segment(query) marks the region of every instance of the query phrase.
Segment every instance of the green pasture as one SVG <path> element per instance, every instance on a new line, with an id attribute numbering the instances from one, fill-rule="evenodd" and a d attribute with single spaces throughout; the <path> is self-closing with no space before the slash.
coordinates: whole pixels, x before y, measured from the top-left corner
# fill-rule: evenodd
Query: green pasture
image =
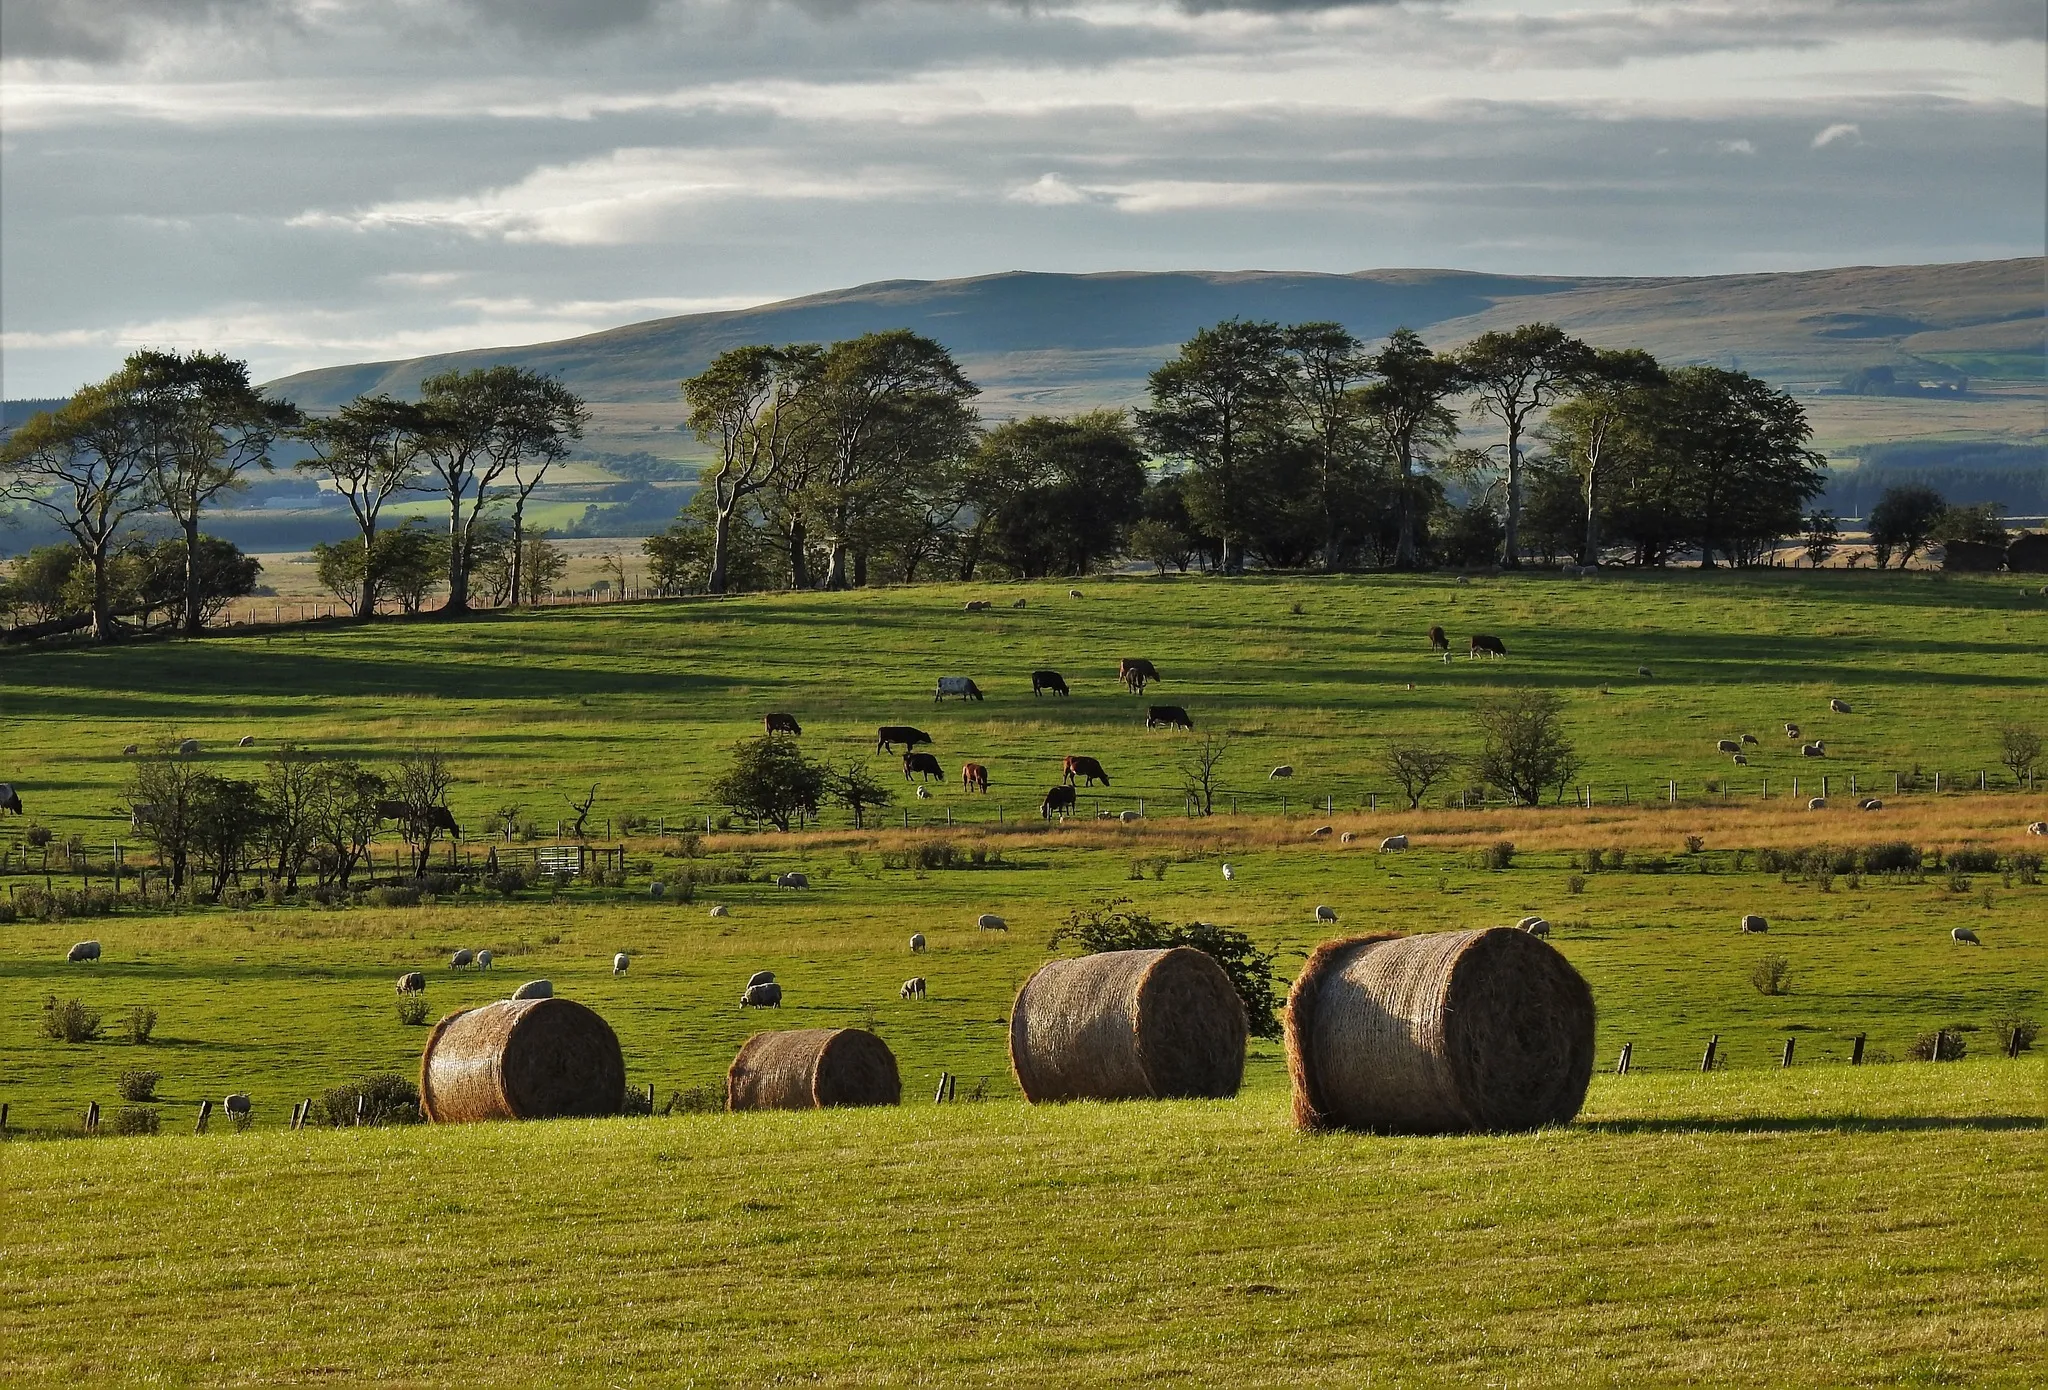
<path id="1" fill-rule="evenodd" d="M 994 795 L 971 807 L 949 780 L 917 817 L 1031 815 L 1067 753 L 1099 756 L 1115 784 L 1083 809 L 1178 808 L 1185 735 L 1142 728 L 1145 703 L 1185 705 L 1199 730 L 1227 734 L 1226 780 L 1248 809 L 1358 804 L 1390 787 L 1376 763 L 1388 740 L 1430 740 L 1469 750 L 1473 702 L 1509 684 L 1556 688 L 1599 799 L 1664 797 L 1673 778 L 1685 798 L 1781 794 L 1824 773 L 1890 794 L 1894 773 L 1944 773 L 1947 783 L 2010 785 L 1995 759 L 2001 723 L 2048 723 L 2048 600 L 2014 577 L 1762 571 L 1599 577 L 1131 579 L 1024 585 L 980 584 L 662 603 L 259 631 L 131 647 L 0 655 L 0 778 L 17 786 L 32 818 L 100 845 L 125 831 L 123 746 L 197 736 L 221 770 L 251 774 L 281 741 L 373 759 L 418 742 L 448 748 L 462 760 L 453 808 L 472 825 L 513 804 L 546 829 L 597 783 L 597 817 L 687 820 L 711 810 L 705 787 L 768 710 L 796 713 L 815 755 L 872 757 L 875 726 L 909 722 L 930 731 L 950 779 L 968 759 L 991 767 Z M 1123 694 L 1115 675 L 1122 656 L 1151 658 L 1166 678 L 1143 698 Z M 937 676 L 970 675 L 988 694 L 985 703 L 932 703 Z M 1038 666 L 1063 671 L 1074 696 L 1032 698 L 1028 676 Z M 1471 632 L 1501 636 L 1510 658 L 1475 662 L 1462 655 Z M 1780 727 L 1789 720 L 1828 745 L 1826 760 L 1803 759 Z M 1749 731 L 1763 741 L 1737 769 L 1714 742 Z M 1448 664 L 1428 653 L 1425 631 L 1444 625 L 1458 654 Z M 961 611 L 976 596 L 994 600 L 993 612 Z M 1829 697 L 1851 701 L 1853 714 L 1829 714 Z M 1279 764 L 1297 769 L 1285 784 L 1266 777 Z"/>
<path id="2" fill-rule="evenodd" d="M 1231 1102 L 1028 1107 L 1020 1104 L 236 1135 L 0 1146 L 0 1339 L 9 1383 L 771 1384 L 1225 1385 L 2040 1385 L 2044 1372 L 2043 1070 L 2038 1061 L 1600 1077 L 1579 1123 L 1522 1136 L 1413 1139 L 1297 1135 L 1272 1087 Z"/>

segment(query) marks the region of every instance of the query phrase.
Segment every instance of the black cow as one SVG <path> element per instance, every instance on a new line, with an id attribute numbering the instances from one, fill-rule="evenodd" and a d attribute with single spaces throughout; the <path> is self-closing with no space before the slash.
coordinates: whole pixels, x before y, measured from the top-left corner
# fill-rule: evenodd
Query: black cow
<path id="1" fill-rule="evenodd" d="M 935 755 L 928 753 L 905 752 L 903 756 L 903 770 L 906 781 L 911 780 L 914 775 L 923 774 L 927 779 L 936 778 L 944 781 L 945 775 Z"/>
<path id="2" fill-rule="evenodd" d="M 1047 691 L 1066 696 L 1071 694 L 1060 672 L 1049 670 L 1036 670 L 1031 673 L 1033 693 L 1035 697 Z"/>
<path id="3" fill-rule="evenodd" d="M 1119 679 L 1133 695 L 1142 693 L 1147 682 L 1163 680 L 1151 660 L 1139 658 L 1124 658 L 1120 660 Z"/>
<path id="4" fill-rule="evenodd" d="M 802 732 L 799 722 L 792 714 L 781 712 L 771 712 L 763 716 L 764 730 L 768 733 L 783 733 L 800 736 Z"/>
<path id="5" fill-rule="evenodd" d="M 375 807 L 380 819 L 397 821 L 408 833 L 424 827 L 438 829 L 460 838 L 461 833 L 449 807 L 441 805 L 418 807 L 399 801 L 379 801 Z"/>
<path id="6" fill-rule="evenodd" d="M 1147 728 L 1162 727 L 1177 728 L 1192 731 L 1193 725 L 1190 717 L 1184 707 L 1174 706 L 1150 706 L 1148 710 L 1145 724 Z"/>
<path id="7" fill-rule="evenodd" d="M 10 812 L 18 816 L 25 813 L 19 796 L 11 784 L 0 783 L 0 811 Z"/>
<path id="8" fill-rule="evenodd" d="M 1470 639 L 1470 648 L 1469 657 L 1477 657 L 1483 653 L 1489 656 L 1505 658 L 1507 654 L 1504 644 L 1497 636 L 1482 634 L 1473 634 Z"/>
<path id="9" fill-rule="evenodd" d="M 1449 652 L 1449 643 L 1447 635 L 1442 627 L 1434 625 L 1429 628 L 1428 637 L 1429 644 L 1432 652 Z"/>
<path id="10" fill-rule="evenodd" d="M 893 751 L 893 744 L 902 743 L 906 752 L 921 744 L 930 744 L 934 741 L 929 734 L 910 726 L 881 726 L 877 731 L 876 752 Z"/>
<path id="11" fill-rule="evenodd" d="M 1050 821 L 1055 813 L 1065 814 L 1074 810 L 1077 804 L 1077 794 L 1074 787 L 1062 784 L 1050 788 L 1046 794 L 1041 807 L 1041 817 Z"/>

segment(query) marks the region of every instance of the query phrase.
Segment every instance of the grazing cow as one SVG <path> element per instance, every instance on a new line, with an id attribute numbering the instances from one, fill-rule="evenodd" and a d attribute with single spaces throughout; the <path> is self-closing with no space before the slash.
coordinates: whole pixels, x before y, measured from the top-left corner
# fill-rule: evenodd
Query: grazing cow
<path id="1" fill-rule="evenodd" d="M 1803 745 L 1801 749 L 1802 756 L 1812 758 L 1819 758 L 1825 756 L 1824 746 L 1819 742 Z"/>
<path id="2" fill-rule="evenodd" d="M 914 775 L 921 774 L 927 778 L 937 778 L 943 780 L 943 770 L 934 754 L 926 753 L 906 752 L 902 758 L 903 773 L 906 781 L 911 780 Z"/>
<path id="3" fill-rule="evenodd" d="M 1011 605 L 1013 609 L 1023 608 L 1027 606 L 1027 600 L 1024 598 L 1017 598 Z"/>
<path id="4" fill-rule="evenodd" d="M 131 830 L 138 833 L 143 832 L 154 818 L 156 809 L 153 802 L 137 802 L 131 806 Z"/>
<path id="5" fill-rule="evenodd" d="M 222 1107 L 225 1113 L 238 1119 L 245 1119 L 252 1113 L 253 1105 L 251 1096 L 246 1093 L 233 1093 L 224 1097 Z"/>
<path id="6" fill-rule="evenodd" d="M 753 973 L 748 982 L 749 988 L 759 985 L 774 983 L 776 979 L 775 972 L 764 970 Z"/>
<path id="7" fill-rule="evenodd" d="M 1851 708 L 1848 702 L 1837 698 L 1829 701 L 1830 712 L 1842 714 L 1851 713 Z"/>
<path id="8" fill-rule="evenodd" d="M 1730 739 L 1720 739 L 1717 744 L 1718 750 L 1725 753 L 1739 753 L 1741 746 L 1738 741 Z"/>
<path id="9" fill-rule="evenodd" d="M 1007 931 L 1007 924 L 1005 919 L 993 913 L 983 913 L 977 919 L 977 929 L 982 930 Z"/>
<path id="10" fill-rule="evenodd" d="M 254 746 L 255 742 L 253 735 L 244 735 L 238 741 L 237 746 L 240 748 L 246 748 Z"/>
<path id="11" fill-rule="evenodd" d="M 1060 672 L 1048 669 L 1042 669 L 1031 672 L 1032 687 L 1034 698 L 1048 691 L 1066 697 L 1071 693 Z"/>
<path id="12" fill-rule="evenodd" d="M 463 948 L 457 950 L 451 955 L 449 964 L 451 969 L 460 970 L 467 970 L 473 962 L 474 957 L 471 949 Z"/>
<path id="13" fill-rule="evenodd" d="M 1191 718 L 1182 706 L 1149 706 L 1145 723 L 1146 728 L 1165 727 L 1192 731 L 1193 727 Z"/>
<path id="14" fill-rule="evenodd" d="M 950 696 L 980 701 L 985 697 L 971 678 L 956 676 L 938 677 L 934 699 L 935 704 Z"/>
<path id="15" fill-rule="evenodd" d="M 969 762 L 962 765 L 961 776 L 964 791 L 971 792 L 978 791 L 985 794 L 989 788 L 989 780 L 988 771 L 983 764 Z"/>
<path id="16" fill-rule="evenodd" d="M 1063 782 L 1072 787 L 1079 778 L 1091 785 L 1098 782 L 1106 786 L 1111 784 L 1110 780 L 1099 761 L 1091 756 L 1069 755 L 1064 758 L 1063 771 Z"/>
<path id="17" fill-rule="evenodd" d="M 778 877 L 777 884 L 778 888 L 806 890 L 810 887 L 807 875 L 800 871 L 788 871 Z"/>
<path id="18" fill-rule="evenodd" d="M 397 821 L 409 837 L 427 828 L 442 830 L 459 838 L 461 831 L 449 808 L 444 805 L 417 807 L 401 801 L 384 800 L 377 802 L 375 808 L 380 820 Z"/>
<path id="19" fill-rule="evenodd" d="M 1380 847 L 1380 852 L 1399 851 L 1409 849 L 1408 837 L 1404 834 L 1385 837 L 1382 841 Z"/>
<path id="20" fill-rule="evenodd" d="M 1764 934 L 1768 932 L 1768 924 L 1766 919 L 1760 915 L 1746 914 L 1740 920 L 1740 930 L 1746 934 Z"/>
<path id="21" fill-rule="evenodd" d="M 926 981 L 923 976 L 909 978 L 901 987 L 899 991 L 899 997 L 905 1000 L 913 999 L 925 999 L 927 991 Z"/>
<path id="22" fill-rule="evenodd" d="M 782 988 L 779 983 L 771 982 L 755 986 L 750 986 L 742 993 L 741 1008 L 779 1008 L 782 1001 Z"/>
<path id="23" fill-rule="evenodd" d="M 1977 945 L 1981 945 L 1981 942 L 1973 930 L 1965 927 L 1957 927 L 1952 930 L 1952 940 L 1958 943 Z"/>
<path id="24" fill-rule="evenodd" d="M 909 948 L 912 953 L 923 953 L 927 948 L 926 937 L 921 933 L 913 933 L 910 938 Z"/>
<path id="25" fill-rule="evenodd" d="M 1448 653 L 1450 646 L 1446 631 L 1440 626 L 1433 625 L 1429 628 L 1428 637 L 1429 646 L 1433 652 L 1443 652 Z"/>
<path id="26" fill-rule="evenodd" d="M 402 995 L 423 993 L 426 986 L 424 972 L 414 971 L 399 976 L 396 983 L 396 992 Z"/>
<path id="27" fill-rule="evenodd" d="M 791 714 L 784 712 L 771 712 L 763 716 L 764 731 L 768 733 L 784 733 L 792 735 L 801 735 L 802 729 L 797 719 Z"/>
<path id="28" fill-rule="evenodd" d="M 910 726 L 880 726 L 877 734 L 876 749 L 877 753 L 892 751 L 895 744 L 902 743 L 906 752 L 921 744 L 930 744 L 934 741 L 929 734 Z"/>
<path id="29" fill-rule="evenodd" d="M 24 809 L 19 795 L 11 784 L 0 783 L 0 811 L 9 812 L 18 816 L 24 814 Z"/>
<path id="30" fill-rule="evenodd" d="M 1315 909 L 1315 920 L 1319 923 L 1335 923 L 1338 919 L 1336 911 L 1331 907 L 1324 905 L 1318 905 Z"/>
<path id="31" fill-rule="evenodd" d="M 1497 636 L 1486 634 L 1475 634 L 1470 637 L 1470 647 L 1468 659 L 1477 657 L 1485 653 L 1489 658 L 1494 657 L 1504 658 L 1507 654 L 1504 644 Z"/>
<path id="32" fill-rule="evenodd" d="M 1281 765 L 1273 768 L 1269 773 L 1269 780 L 1280 779 L 1289 779 L 1295 774 L 1292 765 Z"/>
<path id="33" fill-rule="evenodd" d="M 1142 693 L 1147 683 L 1163 680 L 1153 662 L 1140 658 L 1125 658 L 1120 661 L 1119 679 L 1133 695 Z"/>
<path id="34" fill-rule="evenodd" d="M 475 952 L 475 964 L 477 969 L 487 971 L 491 968 L 493 961 L 493 953 L 488 949 L 482 949 Z"/>
<path id="35" fill-rule="evenodd" d="M 67 954 L 67 963 L 81 963 L 99 960 L 101 956 L 101 944 L 95 940 L 79 942 L 73 945 Z"/>
<path id="36" fill-rule="evenodd" d="M 200 750 L 199 740 L 191 738 L 187 738 L 178 744 L 178 752 L 183 756 L 192 756 L 198 754 Z"/>
<path id="37" fill-rule="evenodd" d="M 1346 844 L 1352 843 L 1357 837 L 1355 832 L 1347 832 L 1342 833 L 1339 838 L 1341 843 Z"/>
<path id="38" fill-rule="evenodd" d="M 513 1000 L 528 1000 L 553 998 L 552 982 L 544 978 L 527 982 L 519 987 L 511 996 Z"/>
<path id="39" fill-rule="evenodd" d="M 627 953 L 620 952 L 615 954 L 613 961 L 613 972 L 615 977 L 622 975 L 626 972 L 630 964 L 630 959 Z"/>
<path id="40" fill-rule="evenodd" d="M 1757 737 L 1752 734 L 1744 733 L 1740 740 L 1743 745 L 1758 745 L 1759 741 Z"/>
<path id="41" fill-rule="evenodd" d="M 1062 817 L 1076 809 L 1077 795 L 1074 787 L 1063 784 L 1049 788 L 1042 802 L 1041 809 L 1042 819 L 1051 820 L 1056 812 Z"/>
<path id="42" fill-rule="evenodd" d="M 1069 589 L 1068 594 L 1069 598 L 1079 599 L 1083 597 L 1083 592 L 1078 589 Z"/>
<path id="43" fill-rule="evenodd" d="M 2048 821 L 2028 823 L 2027 833 L 2034 836 L 2048 836 Z"/>

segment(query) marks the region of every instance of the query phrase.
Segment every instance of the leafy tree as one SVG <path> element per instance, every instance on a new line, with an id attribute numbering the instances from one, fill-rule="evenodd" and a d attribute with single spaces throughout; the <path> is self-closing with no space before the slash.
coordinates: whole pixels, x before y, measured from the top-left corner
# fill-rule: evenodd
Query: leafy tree
<path id="1" fill-rule="evenodd" d="M 1500 563 L 1512 567 L 1520 564 L 1520 534 L 1523 499 L 1523 437 L 1533 414 L 1554 404 L 1587 376 L 1597 360 L 1593 349 L 1551 324 L 1537 324 L 1480 334 L 1459 353 L 1456 361 L 1468 388 L 1475 392 L 1477 409 L 1498 419 L 1507 431 L 1507 481 Z"/>
<path id="2" fill-rule="evenodd" d="M 346 891 L 354 870 L 368 860 L 369 848 L 382 826 L 381 804 L 389 794 L 384 776 L 353 761 L 337 760 L 320 762 L 314 770 L 307 812 L 315 844 L 322 886 L 333 881 Z"/>
<path id="3" fill-rule="evenodd" d="M 391 497 L 411 489 L 419 475 L 419 460 L 426 443 L 430 420 L 420 406 L 384 395 L 356 397 L 332 417 L 309 419 L 294 434 L 312 450 L 313 457 L 296 465 L 302 471 L 323 473 L 348 504 L 361 534 L 346 589 L 330 581 L 323 562 L 322 584 L 350 605 L 359 621 L 374 616 L 381 579 L 373 567 L 361 564 L 361 556 L 376 554 L 382 508 Z M 342 580 L 347 566 L 338 561 L 333 576 Z"/>
<path id="4" fill-rule="evenodd" d="M 1816 510 L 1808 514 L 1805 520 L 1803 548 L 1810 567 L 1819 568 L 1839 550 L 1840 531 L 1838 520 L 1832 511 Z"/>
<path id="5" fill-rule="evenodd" d="M 203 534 L 196 538 L 172 539 L 137 553 L 139 585 L 135 597 L 145 610 L 165 609 L 174 623 L 191 632 L 195 625 L 184 607 L 195 600 L 200 604 L 198 627 L 213 623 L 235 599 L 255 594 L 262 564 L 229 541 Z M 188 568 L 196 557 L 198 568 L 196 580 Z"/>
<path id="6" fill-rule="evenodd" d="M 1155 478 L 1146 489 L 1142 502 L 1141 522 L 1154 522 L 1185 538 L 1190 559 L 1200 555 L 1205 568 L 1215 568 L 1220 562 L 1221 542 L 1194 519 L 1187 502 L 1187 477 L 1181 473 L 1167 473 Z M 1184 573 L 1189 561 L 1181 558 L 1176 564 Z"/>
<path id="7" fill-rule="evenodd" d="M 1488 565 L 1497 560 L 1505 529 L 1501 516 L 1490 502 L 1479 499 L 1454 510 L 1449 524 L 1437 542 L 1443 560 L 1455 565 L 1476 567 Z"/>
<path id="8" fill-rule="evenodd" d="M 1318 522 L 1322 567 L 1336 570 L 1357 539 L 1358 495 L 1379 473 L 1380 450 L 1365 409 L 1362 387 L 1369 373 L 1369 359 L 1358 339 L 1336 322 L 1311 322 L 1288 326 L 1281 331 L 1282 382 L 1290 403 L 1295 431 L 1305 448 L 1311 482 L 1304 502 Z"/>
<path id="9" fill-rule="evenodd" d="M 1898 568 L 1905 568 L 1917 552 L 1931 540 L 1937 523 L 1947 508 L 1946 500 L 1933 488 L 1922 485 L 1895 485 L 1887 488 L 1868 516 L 1866 525 L 1879 568 L 1885 568 L 1894 553 L 1898 558 Z"/>
<path id="10" fill-rule="evenodd" d="M 688 424 L 701 440 L 718 448 L 718 465 L 701 497 L 708 494 L 711 517 L 710 552 L 705 583 L 707 593 L 727 592 L 732 528 L 738 511 L 751 495 L 770 487 L 796 469 L 806 452 L 818 446 L 818 433 L 809 427 L 808 412 L 817 406 L 824 348 L 810 344 L 780 348 L 756 345 L 733 349 L 719 355 L 704 372 L 681 383 L 690 411 Z"/>
<path id="11" fill-rule="evenodd" d="M 1067 419 L 1038 416 L 1008 422 L 988 432 L 976 454 L 967 499 L 981 516 L 990 557 L 1013 573 L 1029 578 L 1085 574 L 1121 549 L 1129 528 L 1141 512 L 1146 484 L 1142 450 L 1120 412 L 1099 411 Z"/>
<path id="12" fill-rule="evenodd" d="M 1582 488 L 1583 543 L 1578 553 L 1581 564 L 1598 566 L 1602 550 L 1600 522 L 1603 498 L 1614 458 L 1609 442 L 1627 445 L 1629 429 L 1639 426 L 1644 413 L 1640 393 L 1666 384 L 1665 372 L 1652 355 L 1639 349 L 1600 349 L 1576 376 L 1576 394 L 1553 409 L 1546 422 L 1558 456 L 1571 461 Z"/>
<path id="13" fill-rule="evenodd" d="M 1154 565 L 1163 576 L 1171 564 L 1178 572 L 1185 573 L 1195 554 L 1194 542 L 1185 534 L 1165 521 L 1148 518 L 1139 521 L 1131 530 L 1127 546 L 1129 553 Z"/>
<path id="14" fill-rule="evenodd" d="M 449 543 L 446 538 L 435 534 L 424 522 L 415 519 L 379 535 L 374 567 L 381 589 L 397 598 L 404 612 L 410 615 L 420 613 L 428 594 L 453 562 L 448 559 Z"/>
<path id="15" fill-rule="evenodd" d="M 1188 946 L 1209 954 L 1232 982 L 1245 1009 L 1249 1032 L 1255 1037 L 1273 1039 L 1282 1035 L 1277 1013 L 1280 1001 L 1273 974 L 1274 953 L 1260 951 L 1248 935 L 1230 928 L 1198 922 L 1178 926 L 1156 923 L 1148 916 L 1131 909 L 1128 899 L 1108 899 L 1089 909 L 1072 909 L 1064 926 L 1054 932 L 1048 944 L 1053 950 L 1071 939 L 1089 953 Z"/>
<path id="16" fill-rule="evenodd" d="M 126 795 L 138 833 L 152 846 L 159 864 L 170 873 L 173 891 L 183 889 L 199 835 L 199 809 L 203 772 L 200 766 L 178 754 L 176 740 L 167 740 L 132 764 L 126 787 Z"/>
<path id="17" fill-rule="evenodd" d="M 264 839 L 272 876 L 288 894 L 296 892 L 300 873 L 313 848 L 317 834 L 315 812 L 318 790 L 318 761 L 296 744 L 285 743 L 265 766 L 260 790 L 268 815 L 264 828 Z"/>
<path id="18" fill-rule="evenodd" d="M 1582 765 L 1563 727 L 1564 700 L 1554 692 L 1524 688 L 1481 701 L 1474 715 L 1483 744 L 1472 768 L 1486 784 L 1505 790 L 1520 804 L 1538 806 L 1543 789 L 1554 786 L 1560 795 Z"/>
<path id="19" fill-rule="evenodd" d="M 75 611 L 76 594 L 73 580 L 80 567 L 80 552 L 74 545 L 50 545 L 35 548 L 15 562 L 11 579 L 15 604 L 27 610 L 34 621 L 45 622 L 64 617 Z"/>
<path id="20" fill-rule="evenodd" d="M 711 784 L 712 798 L 743 816 L 768 822 L 786 832 L 800 811 L 814 815 L 826 788 L 827 769 L 805 757 L 797 740 L 790 735 L 773 733 L 736 743 L 731 768 Z"/>
<path id="21" fill-rule="evenodd" d="M 1464 388 L 1464 374 L 1455 359 L 1435 354 L 1414 331 L 1399 327 L 1368 361 L 1367 368 L 1377 379 L 1362 390 L 1359 404 L 1397 466 L 1397 538 L 1395 566 L 1411 570 L 1421 563 L 1417 532 L 1428 511 L 1426 494 L 1417 487 L 1416 464 L 1427 450 L 1446 446 L 1456 438 L 1456 419 L 1442 402 Z"/>
<path id="22" fill-rule="evenodd" d="M 709 592 L 709 578 L 715 553 L 716 502 L 709 489 L 702 489 L 666 528 L 641 542 L 651 583 L 663 593 Z M 772 537 L 744 515 L 737 517 L 728 534 L 726 561 L 726 592 L 751 591 L 774 587 L 778 558 Z"/>
<path id="23" fill-rule="evenodd" d="M 1389 745 L 1382 756 L 1381 765 L 1407 796 L 1410 809 L 1417 809 L 1429 791 L 1457 768 L 1461 761 L 1455 753 L 1438 747 L 1409 745 Z"/>
<path id="24" fill-rule="evenodd" d="M 260 787 L 250 782 L 203 772 L 193 779 L 190 805 L 191 847 L 194 858 L 210 877 L 210 896 L 217 900 L 230 881 L 237 880 L 253 849 L 263 840 L 270 815 Z"/>
<path id="25" fill-rule="evenodd" d="M 1929 534 L 1930 540 L 1943 544 L 1958 542 L 2004 546 L 2010 537 L 2004 519 L 2004 504 L 1993 502 L 1979 504 L 1946 506 L 1936 518 Z"/>
<path id="26" fill-rule="evenodd" d="M 444 828 L 440 821 L 442 815 L 449 815 L 448 793 L 457 779 L 451 756 L 439 750 L 415 745 L 399 758 L 396 773 L 390 784 L 394 799 L 403 805 L 406 813 L 399 820 L 401 833 L 414 852 L 414 878 L 422 877 L 429 867 L 433 847 Z"/>
<path id="27" fill-rule="evenodd" d="M 836 768 L 827 770 L 823 783 L 825 794 L 852 813 L 856 829 L 864 828 L 864 816 L 870 810 L 887 806 L 893 799 L 893 791 L 874 776 L 860 757 L 854 756 Z"/>

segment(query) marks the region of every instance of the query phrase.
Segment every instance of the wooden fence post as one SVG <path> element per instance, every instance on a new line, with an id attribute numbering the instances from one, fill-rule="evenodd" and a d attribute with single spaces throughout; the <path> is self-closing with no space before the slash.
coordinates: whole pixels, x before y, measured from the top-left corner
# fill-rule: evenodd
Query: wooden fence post
<path id="1" fill-rule="evenodd" d="M 1711 1071 L 1714 1065 L 1718 1046 L 1718 1033 L 1710 1038 L 1704 1052 L 1700 1069 L 1703 1073 Z"/>
<path id="2" fill-rule="evenodd" d="M 1866 1035 L 1859 1032 L 1853 1039 L 1851 1065 L 1861 1065 L 1865 1051 Z"/>
<path id="3" fill-rule="evenodd" d="M 1788 1037 L 1784 1045 L 1780 1068 L 1789 1068 L 1793 1062 L 1795 1040 Z"/>
<path id="4" fill-rule="evenodd" d="M 944 1102 L 946 1098 L 947 1083 L 951 1075 L 943 1070 L 934 1097 L 934 1104 L 939 1104 Z"/>
<path id="5" fill-rule="evenodd" d="M 1629 1073 L 1632 1057 L 1632 1042 L 1626 1042 L 1622 1049 L 1616 1067 L 1616 1075 L 1625 1075 Z"/>

